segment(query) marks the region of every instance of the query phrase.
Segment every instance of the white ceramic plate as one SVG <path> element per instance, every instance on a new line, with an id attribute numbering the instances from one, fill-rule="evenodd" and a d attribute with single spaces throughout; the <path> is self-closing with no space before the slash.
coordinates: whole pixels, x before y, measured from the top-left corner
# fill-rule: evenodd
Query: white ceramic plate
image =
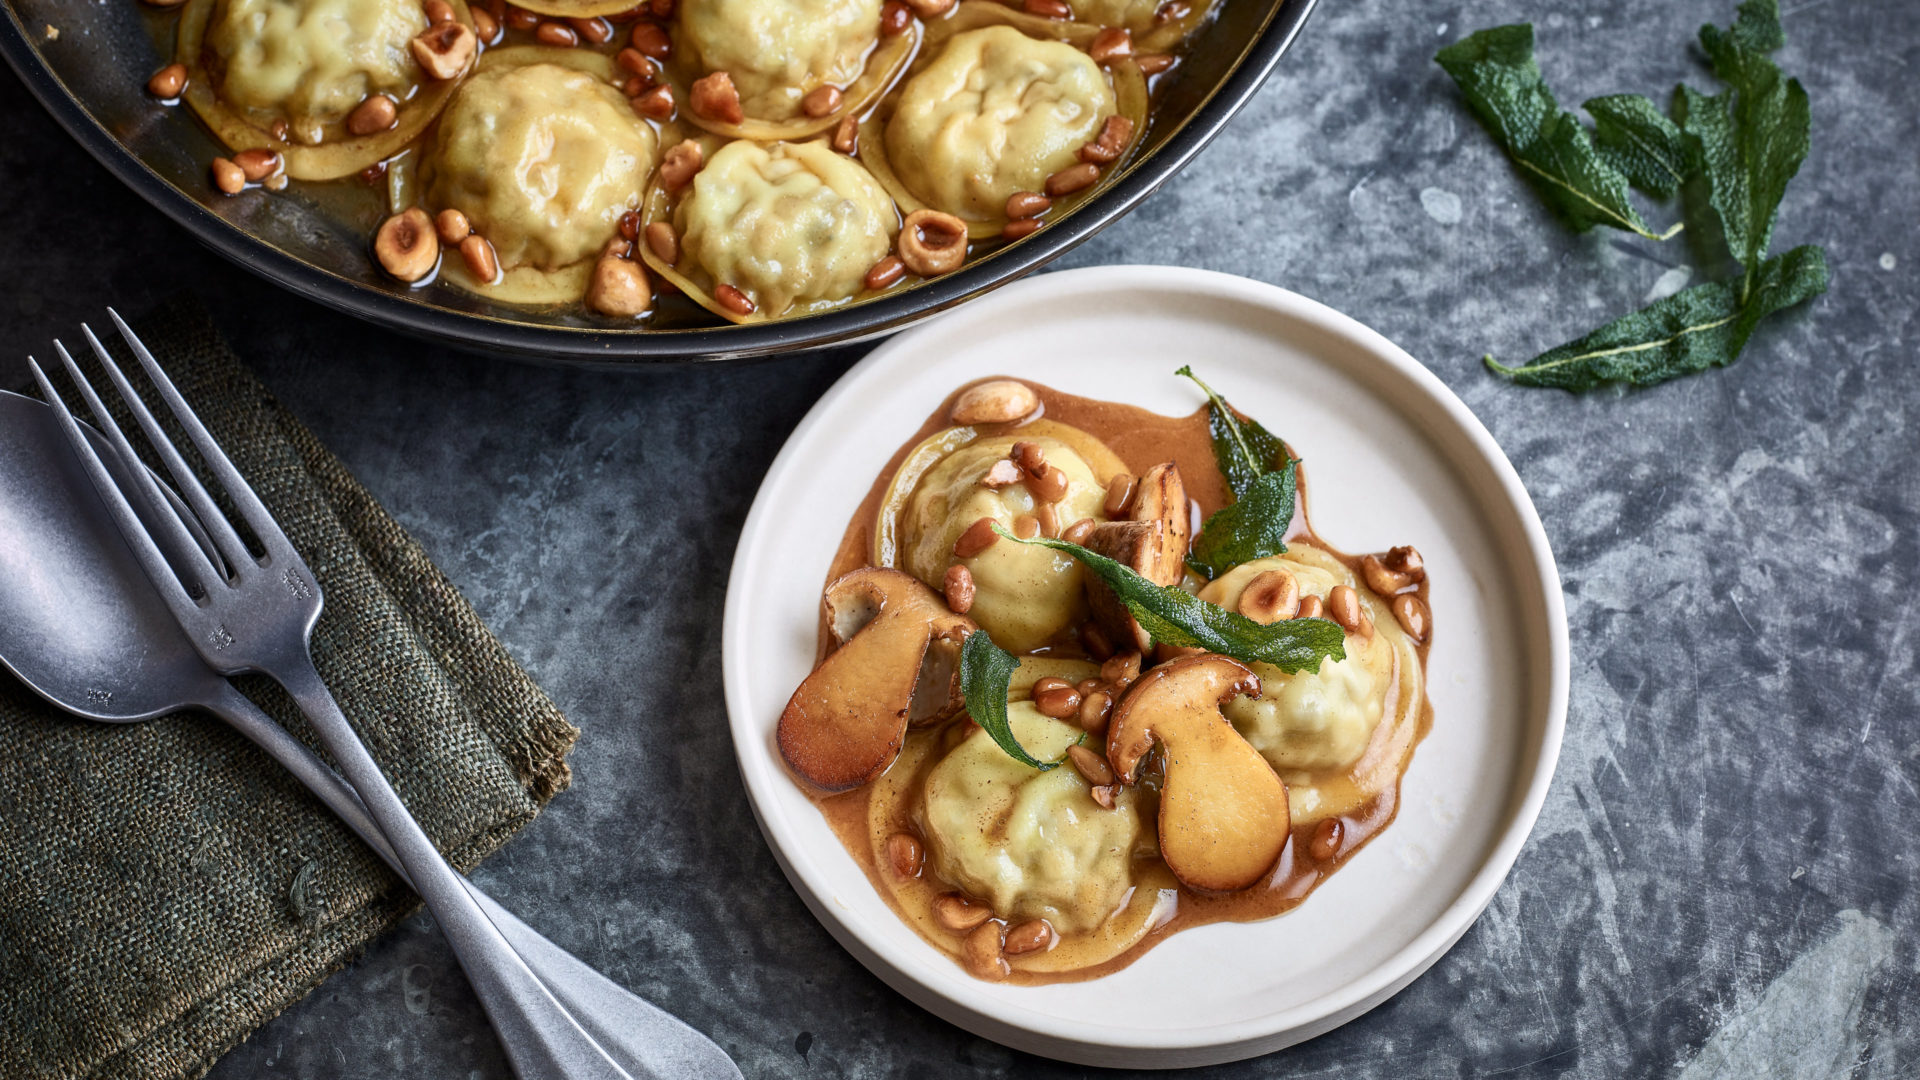
<path id="1" fill-rule="evenodd" d="M 919 1005 L 977 1034 L 1033 1053 L 1097 1066 L 1174 1067 L 1242 1059 L 1311 1038 L 1362 1014 L 1411 982 L 1457 941 L 1493 897 L 1536 819 L 1552 774 L 1564 726 L 1568 681 L 1567 632 L 1558 576 L 1541 524 L 1517 474 L 1484 428 L 1437 378 L 1385 338 L 1327 307 L 1275 287 L 1220 274 L 1163 267 L 1109 267 L 1045 275 L 1019 283 L 893 339 L 852 369 L 806 416 L 768 472 L 745 526 L 729 582 L 723 638 L 726 695 L 738 758 L 757 820 L 789 878 L 823 924 L 868 968 Z M 1405 775 L 1399 819 L 1291 913 L 1260 923 L 1219 923 L 1173 935 L 1121 972 L 1089 982 L 1030 987 L 980 982 L 922 940 L 892 912 L 785 769 L 775 744 L 777 716 L 813 661 L 819 588 L 847 521 L 883 464 L 957 384 L 996 373 L 1023 377 L 1066 391 L 1185 416 L 1204 401 L 1173 369 L 1188 361 L 1239 408 L 1282 436 L 1303 456 L 1315 531 L 1342 550 L 1362 553 L 1411 542 L 1426 556 L 1436 630 L 1429 671 L 1435 722 Z"/>

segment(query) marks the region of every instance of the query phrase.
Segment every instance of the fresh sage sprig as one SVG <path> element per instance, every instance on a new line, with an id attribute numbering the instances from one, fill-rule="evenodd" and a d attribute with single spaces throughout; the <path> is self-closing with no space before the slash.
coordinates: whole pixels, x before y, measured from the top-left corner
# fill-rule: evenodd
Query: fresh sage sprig
<path id="1" fill-rule="evenodd" d="M 973 719 L 1004 752 L 1020 763 L 1041 771 L 1048 771 L 1058 766 L 1065 758 L 1050 762 L 1039 761 L 1028 753 L 1013 734 L 1008 714 L 1008 695 L 1012 676 L 1019 666 L 1019 658 L 999 648 L 984 630 L 974 630 L 963 643 L 960 660 L 960 673 L 962 692 L 967 711 Z"/>
<path id="2" fill-rule="evenodd" d="M 1561 109 L 1552 91 L 1547 87 L 1533 55 L 1534 38 L 1532 24 L 1517 24 L 1480 31 L 1438 52 L 1436 61 L 1453 77 L 1472 108 L 1554 208 L 1581 232 L 1602 224 L 1661 241 L 1679 231 L 1678 225 L 1662 233 L 1652 232 L 1631 203 L 1628 178 L 1601 152 L 1575 115 Z"/>
<path id="3" fill-rule="evenodd" d="M 1185 365 L 1175 372 L 1195 382 L 1209 397 L 1209 429 L 1217 464 L 1236 500 L 1207 518 L 1186 562 L 1209 580 L 1240 564 L 1286 552 L 1285 534 L 1293 518 L 1296 498 L 1298 459 L 1290 458 L 1283 443 L 1254 421 L 1240 417 L 1224 399 Z"/>
<path id="4" fill-rule="evenodd" d="M 1264 625 L 1198 598 L 1178 587 L 1157 585 L 1115 560 L 1066 541 L 1044 537 L 1022 540 L 996 524 L 995 532 L 1005 540 L 1058 550 L 1075 558 L 1112 590 L 1154 642 L 1184 648 L 1200 648 L 1247 662 L 1266 663 L 1289 673 L 1317 671 L 1323 660 L 1344 660 L 1344 632 L 1336 623 L 1322 618 L 1290 619 Z"/>
<path id="5" fill-rule="evenodd" d="M 1700 42 L 1714 73 L 1728 88 L 1712 97 L 1682 85 L 1675 93 L 1677 124 L 1643 98 L 1625 95 L 1594 99 L 1585 105 L 1596 121 L 1593 139 L 1601 165 L 1619 180 L 1661 197 L 1679 191 L 1690 200 L 1702 188 L 1740 273 L 1737 280 L 1703 282 L 1519 365 L 1506 366 L 1486 356 L 1488 369 L 1521 385 L 1552 387 L 1579 392 L 1610 384 L 1646 386 L 1735 361 L 1763 317 L 1824 293 L 1831 279 L 1823 248 L 1808 244 L 1771 259 L 1768 255 L 1780 203 L 1809 149 L 1810 106 L 1799 81 L 1785 78 L 1767 54 L 1785 44 L 1776 0 L 1744 0 L 1732 28 L 1702 27 Z M 1539 96 L 1493 95 L 1481 88 L 1539 77 L 1532 60 L 1532 27 L 1523 25 L 1481 31 L 1442 51 L 1438 59 L 1510 152 L 1514 108 L 1539 108 Z"/>

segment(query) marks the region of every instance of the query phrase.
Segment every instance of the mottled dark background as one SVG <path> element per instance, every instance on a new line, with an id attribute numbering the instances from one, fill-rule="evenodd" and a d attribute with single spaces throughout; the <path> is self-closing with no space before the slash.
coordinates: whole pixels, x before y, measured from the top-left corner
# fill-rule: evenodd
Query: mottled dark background
<path id="1" fill-rule="evenodd" d="M 1787 199 L 1775 247 L 1823 242 L 1834 267 L 1830 294 L 1767 325 L 1738 366 L 1646 392 L 1578 397 L 1504 387 L 1482 372 L 1478 357 L 1525 358 L 1688 280 L 1696 251 L 1603 233 L 1574 237 L 1549 217 L 1455 100 L 1431 53 L 1471 28 L 1527 18 L 1539 24 L 1543 61 L 1563 100 L 1708 82 L 1688 46 L 1700 22 L 1731 18 L 1733 0 L 1431 3 L 1326 0 L 1272 82 L 1185 175 L 1060 265 L 1160 262 L 1209 267 L 1284 285 L 1348 312 L 1404 346 L 1461 394 L 1510 453 L 1538 503 L 1563 571 L 1574 645 L 1572 707 L 1558 776 L 1532 840 L 1486 915 L 1428 975 L 1375 1012 L 1314 1042 L 1208 1076 L 1910 1077 L 1920 1072 L 1915 1000 L 1920 755 L 1914 590 L 1920 587 L 1920 381 L 1911 370 L 1920 287 L 1920 7 L 1902 0 L 1786 0 L 1784 65 L 1808 85 L 1815 114 L 1814 151 Z M 212 255 L 103 173 L 0 72 L 0 321 L 9 335 L 0 382 L 23 375 L 22 354 L 113 305 L 137 312 L 185 285 L 202 295 L 240 352 L 418 537 L 582 729 L 574 788 L 476 876 L 484 887 L 566 947 L 715 1036 L 750 1076 L 1065 1075 L 1087 1072 L 1018 1055 L 931 1018 L 867 974 L 816 924 L 781 875 L 752 822 L 727 739 L 721 696 L 718 617 L 732 546 L 761 474 L 791 428 L 858 349 L 746 367 L 621 376 L 526 367 L 428 348 L 277 291 Z M 508 1076 L 471 995 L 430 924 L 417 918 L 218 1064 L 219 1079 Z"/>

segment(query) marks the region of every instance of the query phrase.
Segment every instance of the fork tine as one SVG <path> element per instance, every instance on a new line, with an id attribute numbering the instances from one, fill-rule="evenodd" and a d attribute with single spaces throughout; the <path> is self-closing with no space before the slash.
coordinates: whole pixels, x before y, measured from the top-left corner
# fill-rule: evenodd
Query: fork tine
<path id="1" fill-rule="evenodd" d="M 114 360 L 90 328 L 83 322 L 82 330 L 96 356 L 151 445 L 155 449 L 173 480 L 176 489 L 184 498 L 218 550 L 217 565 L 223 560 L 230 578 L 253 559 L 238 534 L 220 511 Z"/>
<path id="2" fill-rule="evenodd" d="M 108 308 L 109 316 L 216 479 L 226 490 L 237 512 L 265 547 L 270 560 L 283 561 L 290 559 L 304 565 L 283 531 L 266 508 L 183 398 L 149 351 L 114 309 Z"/>
<path id="3" fill-rule="evenodd" d="M 78 423 L 35 359 L 29 357 L 30 369 L 46 400 L 54 412 L 64 434 L 130 550 L 161 596 L 184 622 L 184 612 L 197 607 L 188 586 L 174 571 Z M 178 522 L 169 511 L 167 518 Z M 145 475 L 145 469 L 141 466 L 138 474 Z"/>
<path id="4" fill-rule="evenodd" d="M 218 560 L 203 550 L 161 492 L 157 480 L 139 459 L 126 436 L 63 344 L 56 339 L 54 345 L 69 376 L 87 404 L 100 431 L 107 437 L 121 466 L 122 474 L 131 478 L 150 514 L 143 519 L 134 511 L 142 529 L 151 536 L 151 529 L 156 526 L 165 536 L 152 538 L 161 549 L 184 553 L 198 552 L 204 561 L 196 561 L 190 566 L 178 559 L 174 563 L 190 594 L 198 587 L 204 590 L 229 577 Z M 117 490 L 122 487 L 109 471 L 107 475 Z M 212 578 L 203 580 L 210 569 Z"/>

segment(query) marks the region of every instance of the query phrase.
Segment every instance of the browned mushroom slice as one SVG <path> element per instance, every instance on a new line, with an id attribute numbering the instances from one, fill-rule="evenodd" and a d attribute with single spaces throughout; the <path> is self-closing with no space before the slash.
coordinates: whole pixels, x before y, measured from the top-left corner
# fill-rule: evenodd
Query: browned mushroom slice
<path id="1" fill-rule="evenodd" d="M 796 774 L 823 790 L 838 791 L 858 786 L 882 774 L 898 754 L 908 725 L 947 718 L 963 707 L 957 675 L 958 648 L 976 624 L 948 610 L 938 595 L 905 572 L 867 567 L 830 582 L 822 598 L 830 629 L 839 645 L 796 690 L 779 719 L 778 742 L 783 757 Z"/>
<path id="2" fill-rule="evenodd" d="M 1151 467 L 1139 480 L 1128 520 L 1097 523 L 1084 544 L 1089 549 L 1123 563 L 1157 585 L 1170 586 L 1180 583 L 1191 536 L 1188 501 L 1178 468 L 1171 462 Z M 1115 643 L 1134 642 L 1133 647 L 1145 654 L 1154 644 L 1113 591 L 1091 575 L 1087 576 L 1089 607 L 1096 621 Z"/>
<path id="3" fill-rule="evenodd" d="M 1121 783 L 1133 783 L 1142 759 L 1157 742 L 1162 748 L 1164 776 L 1157 827 L 1162 858 L 1180 881 L 1192 888 L 1214 892 L 1236 891 L 1258 882 L 1276 863 L 1290 833 L 1290 817 L 1286 787 L 1259 752 L 1243 739 L 1219 710 L 1234 695 L 1257 696 L 1261 690 L 1258 676 L 1238 661 L 1213 653 L 1174 660 L 1143 675 L 1116 707 L 1110 723 L 1106 755 Z"/>

